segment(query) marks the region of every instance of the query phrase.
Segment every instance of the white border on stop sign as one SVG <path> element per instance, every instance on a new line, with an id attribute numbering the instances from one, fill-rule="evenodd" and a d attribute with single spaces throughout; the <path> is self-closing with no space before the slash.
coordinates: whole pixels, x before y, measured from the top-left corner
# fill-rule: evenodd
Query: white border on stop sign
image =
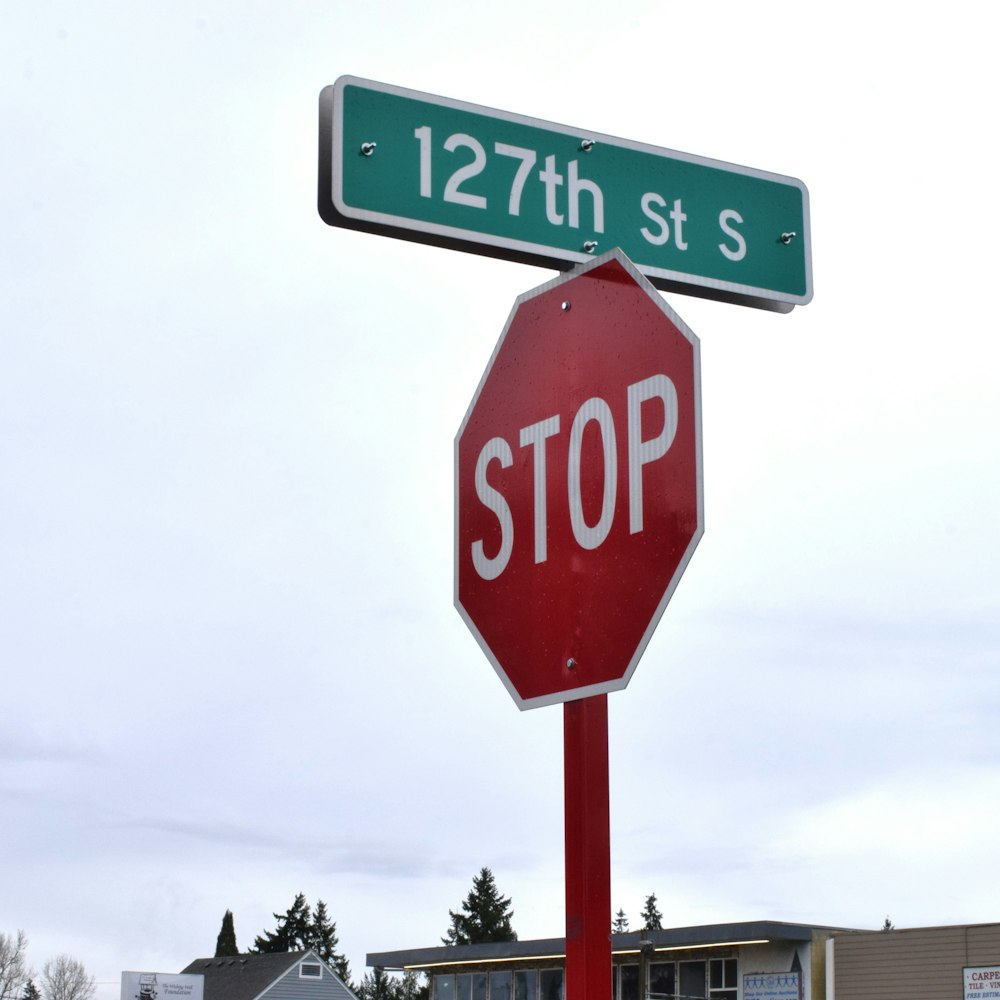
<path id="1" fill-rule="evenodd" d="M 518 296 L 511 310 L 470 402 L 454 440 L 453 529 L 453 603 L 515 703 L 522 710 L 560 703 L 624 689 L 629 682 L 658 624 L 704 533 L 704 495 L 702 441 L 700 352 L 700 339 L 663 298 L 660 293 L 619 248 L 614 248 L 588 262 L 562 274 Z M 637 646 L 627 669 L 620 679 L 527 699 L 522 699 L 459 598 L 459 444 L 513 320 L 522 304 L 611 261 L 617 260 L 671 322 L 692 345 L 693 353 L 697 527 Z"/>

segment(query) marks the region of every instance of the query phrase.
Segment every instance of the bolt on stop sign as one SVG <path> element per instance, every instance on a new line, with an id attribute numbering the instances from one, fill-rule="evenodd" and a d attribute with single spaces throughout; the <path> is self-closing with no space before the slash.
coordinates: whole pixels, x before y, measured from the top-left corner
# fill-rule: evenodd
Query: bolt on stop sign
<path id="1" fill-rule="evenodd" d="M 625 688 L 703 532 L 699 342 L 619 249 L 518 297 L 455 439 L 455 604 L 518 706 L 527 709 Z"/>

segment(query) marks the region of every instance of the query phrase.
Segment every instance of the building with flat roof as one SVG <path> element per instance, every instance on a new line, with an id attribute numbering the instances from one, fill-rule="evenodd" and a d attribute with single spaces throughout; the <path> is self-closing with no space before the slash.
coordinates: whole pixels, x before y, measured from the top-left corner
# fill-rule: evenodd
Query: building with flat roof
<path id="1" fill-rule="evenodd" d="M 639 1000 L 643 996 L 699 998 L 706 1000 L 826 1000 L 826 943 L 832 936 L 848 929 L 769 921 L 757 921 L 612 934 L 613 1000 Z M 431 1000 L 564 1000 L 565 941 L 562 937 L 527 941 L 436 947 L 368 953 L 367 966 L 426 972 L 430 978 Z"/>
<path id="2" fill-rule="evenodd" d="M 1000 1000 L 1000 923 L 991 923 L 844 933 L 833 936 L 826 943 L 827 1000 L 869 1000 L 872 996 L 884 1000 Z"/>

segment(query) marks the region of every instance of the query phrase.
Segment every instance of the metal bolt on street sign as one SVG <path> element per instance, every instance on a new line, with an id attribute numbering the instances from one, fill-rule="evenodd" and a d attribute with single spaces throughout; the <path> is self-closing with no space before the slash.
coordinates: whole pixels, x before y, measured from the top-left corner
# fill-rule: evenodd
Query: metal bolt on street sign
<path id="1" fill-rule="evenodd" d="M 793 178 L 345 75 L 320 93 L 319 214 L 328 224 L 565 270 L 618 246 L 655 287 L 785 312 L 811 301 L 812 287 L 808 193 L 803 182 Z"/>

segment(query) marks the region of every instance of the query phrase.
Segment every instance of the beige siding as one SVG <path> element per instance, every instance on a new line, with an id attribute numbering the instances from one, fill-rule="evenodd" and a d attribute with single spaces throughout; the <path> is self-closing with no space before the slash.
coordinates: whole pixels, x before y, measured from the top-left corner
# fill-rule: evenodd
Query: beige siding
<path id="1" fill-rule="evenodd" d="M 971 927 L 962 926 L 837 935 L 834 946 L 834 1000 L 963 1000 L 962 969 L 969 965 L 1000 964 L 1000 925 L 982 925 Z"/>
<path id="2" fill-rule="evenodd" d="M 965 964 L 969 966 L 977 966 L 1000 965 L 1000 924 L 993 924 L 968 927 L 968 959 Z"/>

